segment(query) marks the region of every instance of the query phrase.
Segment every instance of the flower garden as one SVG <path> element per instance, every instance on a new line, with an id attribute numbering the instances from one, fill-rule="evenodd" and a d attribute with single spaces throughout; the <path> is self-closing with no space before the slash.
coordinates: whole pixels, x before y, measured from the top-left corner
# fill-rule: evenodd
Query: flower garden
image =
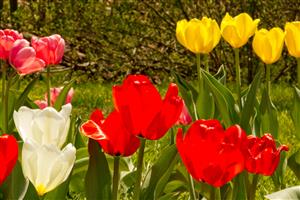
<path id="1" fill-rule="evenodd" d="M 245 199 L 250 200 L 259 198 L 276 199 L 298 199 L 300 195 L 299 177 L 300 173 L 299 149 L 297 144 L 300 138 L 300 21 L 286 22 L 284 29 L 276 27 L 270 29 L 260 28 L 260 19 L 253 19 L 248 13 L 241 13 L 235 16 L 226 13 L 219 24 L 215 19 L 207 17 L 179 20 L 173 32 L 178 44 L 194 56 L 197 75 L 195 80 L 187 80 L 173 70 L 170 74 L 173 81 L 167 82 L 163 88 L 154 84 L 150 75 L 139 73 L 130 73 L 120 82 L 111 83 L 105 92 L 110 105 L 102 99 L 101 107 L 85 108 L 83 116 L 76 114 L 81 112 L 74 102 L 77 96 L 85 97 L 89 95 L 86 89 L 79 88 L 75 78 L 68 82 L 60 82 L 57 73 L 52 70 L 63 61 L 67 42 L 59 33 L 48 36 L 33 36 L 29 38 L 17 30 L 5 28 L 0 31 L 1 88 L 0 123 L 0 199 L 75 199 L 74 194 L 81 194 L 77 199 L 143 199 L 147 200 L 188 199 Z M 293 142 L 282 143 L 279 111 L 273 101 L 273 85 L 271 78 L 273 67 L 281 58 L 283 49 L 287 50 L 291 58 L 297 60 L 297 84 L 293 86 L 291 97 L 292 108 L 288 112 L 288 117 L 293 123 Z M 221 65 L 215 74 L 209 63 L 209 54 L 214 51 L 222 39 L 232 48 L 234 55 L 234 80 L 228 80 L 225 66 Z M 252 50 L 261 62 L 253 80 L 249 85 L 242 85 L 240 61 L 242 57 L 241 51 L 247 43 L 251 43 Z M 271 185 L 272 189 L 262 192 L 259 187 L 266 183 Z M 287 176 L 293 180 L 292 185 L 286 183 Z M 42 94 L 35 98 L 38 89 Z"/>

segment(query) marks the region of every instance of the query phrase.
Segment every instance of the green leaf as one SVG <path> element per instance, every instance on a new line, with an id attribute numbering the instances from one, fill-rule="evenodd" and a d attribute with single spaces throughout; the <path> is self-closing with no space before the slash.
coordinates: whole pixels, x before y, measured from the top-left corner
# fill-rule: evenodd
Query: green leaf
<path id="1" fill-rule="evenodd" d="M 14 109 L 17 110 L 22 106 L 23 106 L 28 97 L 28 95 L 33 88 L 36 83 L 38 79 L 38 77 L 37 77 L 33 79 L 26 87 L 20 95 L 17 100 L 15 104 L 15 105 Z"/>
<path id="2" fill-rule="evenodd" d="M 131 172 L 130 172 L 127 174 L 122 178 L 122 182 L 123 182 L 127 189 L 131 187 L 135 184 L 136 180 L 136 172 L 137 174 L 136 170 Z"/>
<path id="3" fill-rule="evenodd" d="M 202 75 L 205 83 L 209 86 L 210 90 L 214 97 L 215 102 L 218 110 L 222 118 L 222 119 L 227 127 L 233 124 L 238 122 L 238 118 L 237 114 L 235 110 L 235 101 L 233 96 L 229 89 L 224 86 L 220 82 L 207 72 L 201 70 Z"/>
<path id="4" fill-rule="evenodd" d="M 188 109 L 191 114 L 192 118 L 195 120 L 196 113 L 195 112 L 196 101 L 198 97 L 198 93 L 195 87 L 191 84 L 186 81 L 179 75 L 173 72 L 172 73 L 173 77 L 175 77 L 175 80 L 177 84 L 182 97 L 183 98 Z"/>
<path id="5" fill-rule="evenodd" d="M 158 200 L 167 200 L 174 199 L 178 199 L 178 198 L 180 194 L 181 193 L 171 193 L 167 194 L 159 198 Z"/>
<path id="6" fill-rule="evenodd" d="M 120 157 L 119 162 L 119 168 L 120 172 L 125 171 L 129 171 L 129 167 L 127 162 L 126 161 L 123 157 Z M 112 156 L 107 156 L 107 159 L 110 169 L 113 169 L 114 161 L 114 157 Z"/>
<path id="7" fill-rule="evenodd" d="M 215 105 L 213 97 L 209 89 L 210 89 L 206 82 L 204 82 L 203 78 L 201 75 L 201 80 L 197 83 L 199 83 L 198 97 L 196 102 L 197 112 L 200 119 L 209 119 L 213 118 L 215 109 Z"/>
<path id="8" fill-rule="evenodd" d="M 248 93 L 246 94 L 246 98 L 245 103 L 241 112 L 241 117 L 240 124 L 243 129 L 249 134 L 251 133 L 250 120 L 255 114 L 255 107 L 256 97 L 257 91 L 260 85 L 261 75 L 261 71 L 259 71 L 256 75 L 253 81 L 249 87 Z"/>
<path id="9" fill-rule="evenodd" d="M 44 199 L 46 200 L 61 199 L 65 199 L 65 197 L 66 197 L 69 190 L 69 186 L 72 175 L 72 171 L 71 173 L 67 179 L 66 181 L 65 181 L 60 185 L 52 191 L 51 191 L 45 195 Z"/>
<path id="10" fill-rule="evenodd" d="M 89 165 L 85 180 L 86 198 L 91 200 L 98 199 L 111 199 L 111 176 L 109 168 L 108 163 L 104 154 L 101 150 L 100 146 L 97 141 L 90 139 L 89 138 L 88 149 L 90 157 L 89 161 Z"/>
<path id="11" fill-rule="evenodd" d="M 157 186 L 157 185 L 165 173 L 173 169 L 170 169 L 170 165 L 177 156 L 177 149 L 175 144 L 174 144 L 165 148 L 161 153 L 161 155 L 156 162 L 152 167 L 145 180 L 149 180 L 149 182 L 145 182 L 143 186 L 142 194 L 142 198 L 141 199 L 149 200 L 154 199 L 154 193 Z M 158 188 L 159 193 L 164 188 Z M 165 184 L 161 184 L 160 187 L 164 187 Z"/>
<path id="12" fill-rule="evenodd" d="M 168 169 L 160 179 L 157 184 L 155 188 L 154 195 L 155 199 L 159 198 L 165 187 L 169 180 L 174 167 L 177 163 L 179 159 L 179 155 L 178 153 L 170 164 Z"/>
<path id="13" fill-rule="evenodd" d="M 294 173 L 298 179 L 299 181 L 300 179 L 300 150 L 299 150 L 293 154 L 291 154 L 293 155 L 289 157 L 288 161 L 288 165 L 290 168 Z"/>
<path id="14" fill-rule="evenodd" d="M 281 199 L 288 200 L 293 200 L 300 199 L 300 186 L 293 186 L 295 187 L 291 187 L 274 193 L 266 195 L 265 197 L 268 199 L 273 200 L 277 200 Z"/>
<path id="15" fill-rule="evenodd" d="M 260 106 L 261 127 L 262 133 L 269 133 L 273 135 L 276 140 L 278 137 L 278 128 L 279 128 L 277 116 L 277 110 L 273 104 L 268 93 L 266 88 L 265 88 L 262 95 L 262 98 Z"/>
<path id="16" fill-rule="evenodd" d="M 295 129 L 296 136 L 299 140 L 300 138 L 300 91 L 295 85 L 294 90 L 294 99 L 293 106 L 291 112 L 292 119 L 295 127 Z"/>
<path id="17" fill-rule="evenodd" d="M 24 178 L 21 165 L 19 161 L 17 161 L 16 165 L 15 165 L 13 170 L 9 177 L 7 178 L 6 183 L 4 194 L 5 199 L 12 199 L 10 200 L 17 199 L 23 199 L 25 195 L 29 184 L 28 180 L 27 180 Z"/>
<path id="18" fill-rule="evenodd" d="M 40 200 L 40 199 L 37 193 L 35 188 L 32 183 L 29 183 L 29 184 L 26 195 L 25 194 L 24 200 Z"/>
<path id="19" fill-rule="evenodd" d="M 66 98 L 68 93 L 71 88 L 74 81 L 74 79 L 72 80 L 66 85 L 64 87 L 57 98 L 55 102 L 53 107 L 58 111 L 60 111 L 62 106 L 65 104 Z"/>
<path id="20" fill-rule="evenodd" d="M 214 74 L 214 76 L 218 81 L 224 85 L 226 85 L 226 73 L 227 75 L 224 65 L 221 65 L 216 74 Z"/>

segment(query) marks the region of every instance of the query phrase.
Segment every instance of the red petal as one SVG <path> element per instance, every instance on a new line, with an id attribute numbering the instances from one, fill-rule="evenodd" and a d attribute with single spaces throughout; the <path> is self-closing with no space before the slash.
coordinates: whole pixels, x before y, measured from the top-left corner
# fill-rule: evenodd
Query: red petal
<path id="1" fill-rule="evenodd" d="M 123 86 L 117 86 L 113 87 L 113 94 L 114 102 L 116 110 L 120 112 L 123 120 L 126 126 L 132 134 L 143 136 L 144 131 L 145 131 L 155 116 L 160 110 L 162 105 L 162 101 L 160 95 L 157 90 L 146 76 L 140 75 L 129 75 L 124 81 Z"/>
<path id="2" fill-rule="evenodd" d="M 140 140 L 134 135 L 130 134 L 124 125 L 120 115 L 117 111 L 113 111 L 107 118 L 104 122 L 101 127 L 102 131 L 106 134 L 108 138 L 104 140 L 99 141 L 104 151 L 109 154 L 115 156 L 129 156 L 136 152 L 140 145 Z"/>
<path id="3" fill-rule="evenodd" d="M 80 131 L 86 136 L 92 139 L 97 140 L 102 140 L 107 138 L 107 137 L 102 131 L 98 125 L 93 121 L 92 120 L 88 120 L 88 121 L 82 124 L 80 128 Z"/>
<path id="4" fill-rule="evenodd" d="M 101 110 L 99 109 L 95 109 L 90 116 L 90 120 L 94 121 L 99 127 L 101 125 L 103 120 L 104 120 L 104 117 Z"/>
<path id="5" fill-rule="evenodd" d="M 18 145 L 16 140 L 13 136 L 7 135 L 3 135 L 1 136 L 0 137 L 0 161 L 1 165 L 0 170 L 0 185 L 3 183 L 6 178 L 11 172 L 13 169 L 14 165 L 15 165 L 18 158 Z"/>

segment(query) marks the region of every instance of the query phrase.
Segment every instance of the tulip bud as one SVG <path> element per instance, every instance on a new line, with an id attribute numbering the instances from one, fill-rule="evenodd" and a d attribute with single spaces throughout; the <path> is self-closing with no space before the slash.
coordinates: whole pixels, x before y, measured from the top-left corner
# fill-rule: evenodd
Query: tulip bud
<path id="1" fill-rule="evenodd" d="M 285 43 L 288 49 L 289 54 L 297 58 L 300 58 L 300 21 L 296 21 L 294 22 L 290 22 L 286 23 L 285 28 L 285 32 L 286 34 L 285 39 Z"/>
<path id="2" fill-rule="evenodd" d="M 212 51 L 214 47 L 218 44 L 221 36 L 219 27 L 216 21 L 210 18 L 204 17 L 200 20 L 196 19 L 189 20 L 191 21 L 183 20 L 177 22 L 176 31 L 176 36 L 178 41 L 185 47 L 191 51 L 196 54 L 202 53 L 203 54 L 207 54 Z"/>
<path id="3" fill-rule="evenodd" d="M 221 33 L 223 38 L 234 48 L 239 48 L 246 44 L 248 40 L 255 32 L 257 28 L 257 26 L 260 20 L 258 19 L 254 20 L 246 13 L 242 13 L 233 18 L 227 12 L 221 23 Z"/>
<path id="4" fill-rule="evenodd" d="M 255 33 L 255 34 L 252 45 L 255 53 L 263 62 L 267 64 L 271 64 L 279 60 L 280 57 L 282 52 L 285 34 L 284 33 L 280 28 L 276 27 L 274 28 L 273 28 L 269 31 L 265 29 L 261 29 Z"/>

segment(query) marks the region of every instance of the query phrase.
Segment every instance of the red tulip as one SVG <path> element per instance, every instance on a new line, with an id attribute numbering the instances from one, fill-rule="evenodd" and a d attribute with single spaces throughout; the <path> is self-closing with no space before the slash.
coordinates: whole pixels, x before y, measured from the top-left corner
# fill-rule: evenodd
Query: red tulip
<path id="1" fill-rule="evenodd" d="M 64 54 L 65 42 L 63 38 L 60 35 L 56 34 L 46 37 L 38 38 L 36 37 L 32 37 L 31 44 L 32 42 L 32 47 L 36 50 L 37 54 L 37 57 L 45 61 L 46 65 L 55 64 L 56 64 L 60 63 Z"/>
<path id="2" fill-rule="evenodd" d="M 10 52 L 9 57 L 9 61 L 10 63 L 16 70 L 20 75 L 24 75 L 40 71 L 44 69 L 45 63 L 44 61 L 36 57 L 36 53 L 34 49 L 33 48 L 29 46 L 29 42 L 28 41 L 24 39 L 20 39 L 15 42 Z"/>
<path id="3" fill-rule="evenodd" d="M 124 124 L 119 113 L 117 111 L 113 111 L 105 120 L 101 111 L 97 109 L 92 114 L 89 121 L 88 121 L 81 126 L 81 132 L 88 137 L 89 137 L 98 141 L 104 151 L 105 152 L 113 156 L 129 156 L 136 152 L 140 145 L 140 140 L 135 136 L 129 133 Z M 103 138 L 103 134 L 106 136 Z"/>
<path id="4" fill-rule="evenodd" d="M 274 140 L 271 134 L 263 134 L 265 135 L 260 138 L 258 138 L 252 135 L 249 135 L 246 142 L 244 150 L 245 158 L 245 166 L 246 170 L 252 173 L 261 174 L 268 176 L 272 175 L 276 169 L 279 163 L 280 159 L 280 152 L 283 151 L 288 151 L 288 146 L 284 145 L 283 145 L 276 149 L 276 145 Z"/>
<path id="5" fill-rule="evenodd" d="M 222 186 L 231 180 L 244 169 L 244 159 L 241 148 L 243 141 L 246 140 L 246 134 L 238 125 L 230 126 L 225 132 L 218 120 L 196 120 L 191 126 L 185 135 L 183 135 L 182 129 L 179 129 L 176 140 L 177 147 L 182 160 L 188 171 L 196 180 L 205 182 L 216 187 L 220 187 Z"/>
<path id="6" fill-rule="evenodd" d="M 1 185 L 9 174 L 10 174 L 14 167 L 18 158 L 18 145 L 16 139 L 12 136 L 4 134 L 5 135 L 0 136 L 0 185 Z"/>
<path id="7" fill-rule="evenodd" d="M 3 30 L 0 30 L 0 59 L 7 60 L 9 56 L 9 53 L 13 45 L 16 40 L 21 39 L 23 38 L 22 34 L 20 34 L 16 31 L 14 30 L 7 29 Z"/>
<path id="8" fill-rule="evenodd" d="M 192 118 L 189 113 L 188 109 L 185 104 L 183 100 L 183 104 L 182 111 L 177 122 L 175 123 L 177 124 L 188 125 L 192 122 Z"/>
<path id="9" fill-rule="evenodd" d="M 55 88 L 51 88 L 50 91 L 50 97 L 51 97 L 50 101 L 50 106 L 53 106 L 55 103 L 60 93 L 63 88 L 64 87 L 59 87 Z M 45 100 L 39 100 L 33 101 L 40 107 L 38 108 L 43 109 L 47 107 L 48 106 L 47 97 L 47 92 L 45 95 Z M 71 103 L 74 94 L 74 90 L 75 89 L 71 88 L 68 93 L 65 102 L 65 104 Z"/>
<path id="10" fill-rule="evenodd" d="M 129 75 L 124 81 L 122 85 L 113 87 L 113 98 L 116 110 L 120 112 L 125 125 L 129 131 L 133 134 L 147 139 L 154 140 L 161 138 L 176 122 L 181 114 L 183 103 L 182 99 L 178 95 L 178 89 L 176 84 L 171 83 L 163 101 L 157 90 L 147 77 L 142 75 Z"/>

